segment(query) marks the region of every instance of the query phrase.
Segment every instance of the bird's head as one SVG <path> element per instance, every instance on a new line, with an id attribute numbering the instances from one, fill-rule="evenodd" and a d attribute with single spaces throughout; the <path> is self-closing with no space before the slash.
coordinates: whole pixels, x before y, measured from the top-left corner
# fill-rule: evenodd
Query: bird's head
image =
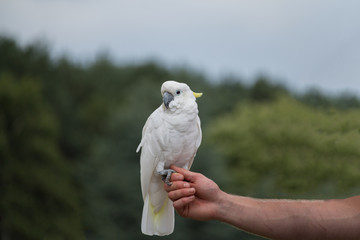
<path id="1" fill-rule="evenodd" d="M 195 102 L 195 98 L 201 97 L 203 93 L 197 93 L 193 92 L 187 84 L 174 81 L 167 81 L 162 84 L 161 91 L 161 93 L 163 97 L 163 100 L 164 106 L 168 109 L 174 106 L 179 107 L 187 103 L 191 102 Z"/>

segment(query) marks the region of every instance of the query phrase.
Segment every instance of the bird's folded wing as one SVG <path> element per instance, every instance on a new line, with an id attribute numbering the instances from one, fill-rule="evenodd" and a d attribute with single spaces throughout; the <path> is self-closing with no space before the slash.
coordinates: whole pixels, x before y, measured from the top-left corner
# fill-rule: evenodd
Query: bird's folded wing
<path id="1" fill-rule="evenodd" d="M 202 140 L 202 135 L 201 124 L 200 119 L 201 118 L 197 117 L 197 126 L 199 133 L 196 140 L 196 148 L 199 148 L 200 145 Z"/>
<path id="2" fill-rule="evenodd" d="M 163 123 L 162 112 L 161 106 L 152 113 L 149 117 L 143 129 L 142 139 L 137 151 L 142 148 L 140 160 L 141 170 L 141 180 L 142 194 L 144 199 L 148 191 L 150 180 L 158 163 L 162 158 L 162 149 L 164 149 L 164 145 L 168 136 L 168 131 L 166 131 Z"/>
<path id="3" fill-rule="evenodd" d="M 202 140 L 202 134 L 200 118 L 198 116 L 197 119 L 197 131 L 198 131 L 195 141 L 196 145 L 196 149 L 195 150 L 194 155 L 188 165 L 188 170 L 190 169 L 193 163 L 196 153 L 196 152 L 200 145 Z"/>

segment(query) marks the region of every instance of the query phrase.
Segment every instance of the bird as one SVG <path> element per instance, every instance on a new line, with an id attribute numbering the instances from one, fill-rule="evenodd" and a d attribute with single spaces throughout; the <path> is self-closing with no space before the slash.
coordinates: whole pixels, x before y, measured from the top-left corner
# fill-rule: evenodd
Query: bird
<path id="1" fill-rule="evenodd" d="M 202 133 L 200 119 L 198 115 L 198 106 L 196 102 L 196 98 L 201 97 L 202 93 L 193 92 L 187 84 L 170 80 L 164 82 L 161 87 L 161 94 L 164 102 L 149 116 L 143 128 L 141 141 L 136 151 L 137 153 L 141 148 L 140 163 L 140 175 L 142 194 L 144 204 L 142 214 L 141 229 L 143 234 L 163 236 L 171 234 L 174 230 L 175 221 L 174 212 L 174 208 L 172 203 L 163 187 L 163 180 L 169 187 L 172 183 L 170 182 L 171 174 L 176 172 L 169 167 L 173 165 L 189 170 L 192 164 L 202 139 Z"/>

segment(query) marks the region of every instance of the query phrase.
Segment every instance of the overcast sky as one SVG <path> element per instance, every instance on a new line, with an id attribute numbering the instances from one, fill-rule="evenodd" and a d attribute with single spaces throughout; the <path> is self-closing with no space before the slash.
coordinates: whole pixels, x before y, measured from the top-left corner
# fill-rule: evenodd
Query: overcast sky
<path id="1" fill-rule="evenodd" d="M 53 53 L 66 53 L 79 60 L 93 59 L 99 51 L 107 50 L 114 59 L 121 61 L 134 61 L 155 58 L 169 65 L 184 64 L 205 72 L 215 79 L 225 74 L 233 74 L 249 80 L 262 73 L 283 81 L 291 88 L 301 90 L 314 86 L 335 93 L 346 89 L 360 94 L 360 1 L 352 0 L 341 1 L 320 0 L 164 0 L 50 0 L 0 0 L 0 34 L 10 34 L 23 43 L 29 43 L 35 39 L 44 38 L 49 42 Z"/>

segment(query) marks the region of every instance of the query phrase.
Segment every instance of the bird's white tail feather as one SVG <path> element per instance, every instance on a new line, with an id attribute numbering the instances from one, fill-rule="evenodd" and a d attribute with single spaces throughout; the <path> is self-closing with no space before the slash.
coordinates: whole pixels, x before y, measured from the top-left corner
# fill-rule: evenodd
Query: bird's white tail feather
<path id="1" fill-rule="evenodd" d="M 151 203 L 149 194 L 145 197 L 143 210 L 142 217 L 141 229 L 143 234 L 150 235 L 157 235 L 161 236 L 168 235 L 172 233 L 174 229 L 174 209 L 171 200 L 166 198 L 163 205 L 160 210 L 156 213 L 154 212 L 154 208 Z"/>

